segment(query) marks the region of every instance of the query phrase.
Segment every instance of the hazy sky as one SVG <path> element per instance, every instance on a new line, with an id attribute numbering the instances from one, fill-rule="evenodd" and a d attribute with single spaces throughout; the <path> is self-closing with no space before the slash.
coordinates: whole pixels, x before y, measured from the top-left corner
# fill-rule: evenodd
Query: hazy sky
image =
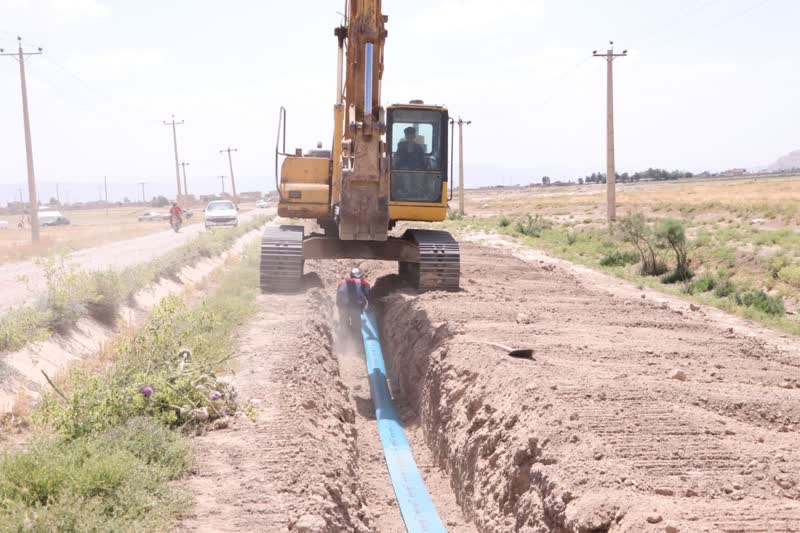
<path id="1" fill-rule="evenodd" d="M 631 55 L 615 62 L 617 153 L 618 171 L 634 171 L 653 166 L 695 171 L 761 166 L 800 146 L 799 2 L 795 0 L 482 0 L 385 0 L 383 9 L 390 19 L 382 100 L 387 103 L 415 98 L 447 105 L 452 113 L 474 121 L 465 133 L 467 183 L 471 185 L 538 181 L 544 174 L 564 180 L 605 169 L 605 61 L 590 56 L 593 49 L 604 50 L 610 38 Z M 273 154 L 279 105 L 289 108 L 289 146 L 309 148 L 318 140 L 330 145 L 335 84 L 336 40 L 333 35 L 343 0 L 231 0 L 226 2 L 199 0 L 0 0 L 0 47 L 15 50 L 17 33 L 28 48 L 43 47 L 46 52 L 27 61 L 36 172 L 43 198 L 54 195 L 54 182 L 85 182 L 74 194 L 96 196 L 96 185 L 108 174 L 113 196 L 135 196 L 135 181 L 150 181 L 149 190 L 175 194 L 171 130 L 160 123 L 172 114 L 186 123 L 178 129 L 180 157 L 189 161 L 190 193 L 218 190 L 220 174 L 227 174 L 227 159 L 217 152 L 229 144 L 239 149 L 234 161 L 240 189 L 266 189 L 273 181 Z M 0 60 L 0 185 L 0 202 L 6 202 L 26 180 L 18 67 L 11 57 Z"/>

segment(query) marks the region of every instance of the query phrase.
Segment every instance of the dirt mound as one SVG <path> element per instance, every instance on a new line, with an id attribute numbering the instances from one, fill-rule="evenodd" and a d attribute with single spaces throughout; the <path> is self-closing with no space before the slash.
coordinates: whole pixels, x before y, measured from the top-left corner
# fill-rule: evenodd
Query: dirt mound
<path id="1" fill-rule="evenodd" d="M 255 413 L 254 420 L 239 419 L 229 430 L 216 431 L 198 438 L 196 443 L 197 467 L 188 484 L 199 500 L 191 517 L 181 525 L 181 529 L 203 531 L 271 531 L 290 530 L 300 532 L 369 531 L 369 517 L 357 478 L 355 415 L 346 388 L 339 378 L 338 366 L 332 346 L 330 297 L 317 288 L 304 295 L 266 295 L 259 298 L 260 312 L 241 334 L 239 342 L 240 367 L 232 381 L 242 399 L 251 403 Z"/>
<path id="2" fill-rule="evenodd" d="M 796 445 L 800 413 L 798 353 L 788 353 L 757 339 L 734 334 L 699 315 L 692 316 L 644 300 L 630 301 L 582 285 L 577 278 L 552 264 L 528 264 L 502 252 L 467 245 L 462 248 L 462 293 L 394 294 L 383 299 L 382 334 L 394 391 L 417 409 L 427 442 L 440 466 L 448 471 L 463 513 L 483 531 L 793 531 L 800 525 L 800 454 Z M 514 359 L 481 341 L 534 348 L 534 360 Z"/>

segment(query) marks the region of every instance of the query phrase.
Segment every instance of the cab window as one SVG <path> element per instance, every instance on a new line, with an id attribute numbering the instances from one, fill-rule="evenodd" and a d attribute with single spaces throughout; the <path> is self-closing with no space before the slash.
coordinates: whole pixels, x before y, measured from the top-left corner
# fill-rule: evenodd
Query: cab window
<path id="1" fill-rule="evenodd" d="M 415 171 L 436 171 L 441 169 L 442 161 L 441 157 L 440 134 L 442 116 L 440 112 L 427 110 L 397 109 L 392 112 L 391 143 L 392 170 Z"/>

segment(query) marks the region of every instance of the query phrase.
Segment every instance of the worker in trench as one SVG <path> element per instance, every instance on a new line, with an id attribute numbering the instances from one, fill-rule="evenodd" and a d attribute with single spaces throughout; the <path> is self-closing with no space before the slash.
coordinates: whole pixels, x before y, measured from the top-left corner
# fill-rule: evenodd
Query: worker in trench
<path id="1" fill-rule="evenodd" d="M 350 333 L 353 339 L 360 339 L 361 323 L 361 313 L 367 308 L 370 295 L 370 286 L 364 277 L 363 271 L 359 267 L 354 267 L 346 278 L 340 281 L 337 287 L 336 303 L 339 315 L 339 325 L 341 333 Z"/>

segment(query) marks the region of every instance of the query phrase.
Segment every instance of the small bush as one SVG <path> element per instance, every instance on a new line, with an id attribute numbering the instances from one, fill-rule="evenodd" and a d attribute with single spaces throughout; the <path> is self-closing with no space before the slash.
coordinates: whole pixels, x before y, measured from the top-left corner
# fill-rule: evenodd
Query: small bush
<path id="1" fill-rule="evenodd" d="M 778 274 L 778 278 L 782 281 L 796 288 L 800 288 L 800 266 L 793 265 L 781 268 Z"/>
<path id="2" fill-rule="evenodd" d="M 526 220 L 517 223 L 516 231 L 521 234 L 532 237 L 539 238 L 544 230 L 550 227 L 548 221 L 538 214 L 534 216 L 528 214 Z"/>
<path id="3" fill-rule="evenodd" d="M 90 316 L 102 323 L 110 325 L 115 324 L 120 307 L 127 297 L 129 292 L 126 288 L 126 284 L 119 272 L 113 271 L 100 271 L 92 273 L 92 278 L 94 285 L 95 293 L 95 297 L 87 303 L 87 308 Z"/>
<path id="4" fill-rule="evenodd" d="M 614 252 L 607 254 L 601 258 L 600 263 L 601 266 L 610 267 L 624 267 L 639 262 L 640 258 L 638 253 L 629 251 L 624 252 L 614 251 Z"/>
<path id="5" fill-rule="evenodd" d="M 15 351 L 32 342 L 46 339 L 48 335 L 47 326 L 49 314 L 47 312 L 30 307 L 23 307 L 9 312 L 0 318 L 0 353 Z"/>
<path id="6" fill-rule="evenodd" d="M 573 231 L 571 231 L 567 233 L 567 242 L 569 246 L 573 245 L 577 242 L 578 238 L 577 234 Z"/>
<path id="7" fill-rule="evenodd" d="M 690 286 L 689 292 L 694 294 L 697 293 L 705 293 L 714 290 L 717 285 L 717 279 L 712 273 L 706 273 L 694 280 Z"/>
<path id="8" fill-rule="evenodd" d="M 150 419 L 135 419 L 109 432 L 68 441 L 53 440 L 36 442 L 25 451 L 7 456 L 0 461 L 0 522 L 4 531 L 109 531 L 159 529 L 168 526 L 170 517 L 185 501 L 185 497 L 167 484 L 186 471 L 190 463 L 189 442 Z"/>
<path id="9" fill-rule="evenodd" d="M 776 279 L 780 279 L 780 272 L 784 269 L 790 266 L 790 259 L 785 255 L 781 254 L 772 258 L 769 265 L 769 272 L 772 277 Z"/>
<path id="10" fill-rule="evenodd" d="M 661 279 L 662 283 L 668 284 L 672 284 L 680 282 L 686 282 L 691 279 L 694 275 L 689 267 L 689 262 L 684 223 L 673 219 L 666 219 L 661 221 L 657 225 L 655 234 L 659 245 L 671 248 L 675 254 L 676 262 L 676 266 L 673 272 L 665 276 Z"/>
<path id="11" fill-rule="evenodd" d="M 505 228 L 511 225 L 511 222 L 504 214 L 499 221 L 498 226 L 502 228 Z"/>
<path id="12" fill-rule="evenodd" d="M 88 272 L 73 264 L 68 263 L 62 258 L 57 259 L 51 258 L 39 260 L 38 264 L 43 268 L 47 287 L 46 297 L 48 316 L 48 325 L 51 330 L 61 334 L 65 333 L 87 314 L 87 304 L 95 299 L 94 285 Z"/>
<path id="13" fill-rule="evenodd" d="M 725 298 L 730 296 L 736 293 L 737 289 L 734 283 L 729 279 L 720 279 L 716 284 L 714 288 L 714 296 L 721 298 Z"/>
<path id="14" fill-rule="evenodd" d="M 641 213 L 633 213 L 620 220 L 619 227 L 625 241 L 630 243 L 636 248 L 641 260 L 641 271 L 642 275 L 651 276 L 655 276 L 663 274 L 668 270 L 663 261 L 656 252 L 656 243 L 651 228 L 648 226 L 644 217 Z"/>
<path id="15" fill-rule="evenodd" d="M 737 304 L 758 310 L 768 315 L 775 316 L 782 316 L 786 313 L 782 298 L 778 296 L 771 297 L 762 290 L 758 289 L 740 293 L 736 293 L 735 299 Z"/>
<path id="16" fill-rule="evenodd" d="M 458 221 L 463 219 L 464 218 L 460 211 L 456 210 L 449 210 L 447 215 L 447 219 L 449 220 Z"/>

